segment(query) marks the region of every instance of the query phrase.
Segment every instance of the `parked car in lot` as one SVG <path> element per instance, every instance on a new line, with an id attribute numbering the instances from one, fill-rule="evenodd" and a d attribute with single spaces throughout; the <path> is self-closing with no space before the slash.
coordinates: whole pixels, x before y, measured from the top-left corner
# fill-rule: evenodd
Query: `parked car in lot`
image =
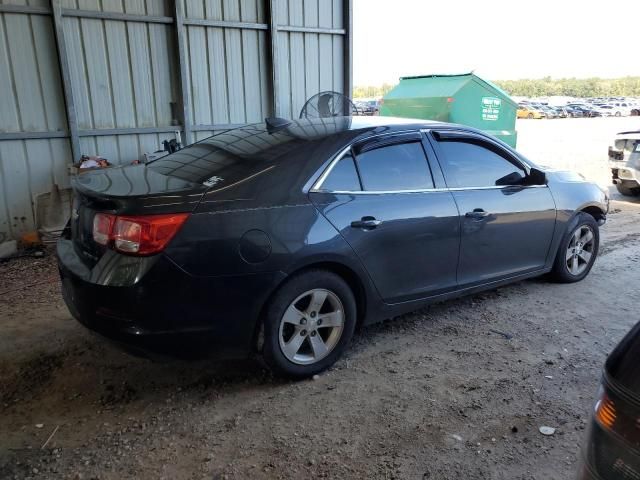
<path id="1" fill-rule="evenodd" d="M 588 106 L 581 104 L 571 104 L 568 106 L 575 110 L 581 111 L 584 117 L 599 117 L 603 116 L 601 112 L 597 110 L 592 106 Z"/>
<path id="2" fill-rule="evenodd" d="M 545 105 L 539 107 L 545 114 L 547 119 L 548 118 L 552 119 L 555 118 L 559 118 L 559 115 L 555 108 Z"/>
<path id="3" fill-rule="evenodd" d="M 614 141 L 614 145 L 609 147 L 608 152 L 608 158 L 609 164 L 612 174 L 612 180 L 619 192 L 624 195 L 631 196 L 635 196 L 640 195 L 640 130 L 618 133 Z"/>
<path id="4" fill-rule="evenodd" d="M 620 117 L 621 116 L 627 116 L 631 115 L 632 109 L 632 103 L 616 101 L 609 103 L 613 111 L 614 116 Z"/>
<path id="5" fill-rule="evenodd" d="M 519 105 L 517 112 L 517 118 L 540 119 L 547 117 L 543 112 L 529 105 Z"/>
<path id="6" fill-rule="evenodd" d="M 612 106 L 604 104 L 595 104 L 594 103 L 593 108 L 599 111 L 602 115 L 603 116 L 615 116 L 615 112 Z"/>
<path id="7" fill-rule="evenodd" d="M 567 118 L 569 115 L 567 109 L 564 107 L 550 107 L 554 109 L 557 114 L 559 118 Z"/>
<path id="8" fill-rule="evenodd" d="M 564 108 L 568 115 L 568 117 L 574 118 L 578 118 L 583 117 L 589 115 L 585 115 L 585 111 L 572 106 L 567 105 Z"/>
<path id="9" fill-rule="evenodd" d="M 364 101 L 357 101 L 356 104 L 360 114 L 365 115 L 377 115 L 379 110 L 379 106 L 378 101 L 374 100 L 368 100 Z"/>
<path id="10" fill-rule="evenodd" d="M 607 359 L 603 370 L 602 383 L 594 409 L 587 436 L 583 448 L 578 480 L 620 480 L 640 478 L 640 323 L 638 323 L 617 346 Z"/>
<path id="11" fill-rule="evenodd" d="M 442 300 L 549 273 L 557 282 L 578 282 L 588 274 L 599 251 L 599 226 L 605 222 L 609 199 L 600 188 L 569 172 L 545 171 L 502 142 L 478 130 L 459 125 L 384 117 L 336 117 L 290 121 L 275 119 L 226 131 L 152 162 L 85 173 L 75 178 L 72 218 L 57 246 L 63 296 L 72 314 L 84 325 L 133 351 L 180 355 L 199 352 L 238 357 L 258 352 L 276 373 L 298 378 L 316 374 L 332 365 L 345 351 L 356 326 L 390 318 Z"/>

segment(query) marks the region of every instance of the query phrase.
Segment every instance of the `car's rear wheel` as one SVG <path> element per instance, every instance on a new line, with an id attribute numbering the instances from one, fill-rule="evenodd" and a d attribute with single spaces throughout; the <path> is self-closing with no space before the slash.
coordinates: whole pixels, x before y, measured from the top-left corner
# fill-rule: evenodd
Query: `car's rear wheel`
<path id="1" fill-rule="evenodd" d="M 579 281 L 583 279 L 587 276 L 593 265 L 597 256 L 599 247 L 599 228 L 597 223 L 593 217 L 586 213 L 580 212 L 572 221 L 559 247 L 551 274 L 554 280 L 564 283 L 570 283 Z"/>
<path id="2" fill-rule="evenodd" d="M 535 116 L 531 113 L 529 113 L 528 116 L 529 119 L 533 119 L 534 117 Z"/>
<path id="3" fill-rule="evenodd" d="M 353 293 L 347 283 L 339 276 L 331 272 L 323 270 L 310 270 L 292 277 L 278 290 L 269 304 L 264 321 L 264 333 L 263 356 L 265 361 L 275 374 L 293 378 L 305 378 L 320 372 L 334 364 L 340 357 L 346 348 L 353 334 L 356 322 L 356 303 Z"/>

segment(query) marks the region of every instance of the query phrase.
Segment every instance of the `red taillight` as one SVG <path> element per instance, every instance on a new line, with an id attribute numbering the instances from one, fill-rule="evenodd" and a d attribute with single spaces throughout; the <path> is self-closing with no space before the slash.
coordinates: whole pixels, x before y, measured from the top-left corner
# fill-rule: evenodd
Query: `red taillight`
<path id="1" fill-rule="evenodd" d="M 150 255 L 162 251 L 177 232 L 189 215 L 187 212 L 178 214 L 134 216 L 115 216 L 107 214 L 96 214 L 94 221 L 94 240 L 103 245 L 112 244 L 115 249 L 124 253 L 139 255 Z M 110 229 L 105 241 L 104 230 L 108 224 Z M 111 223 L 106 223 L 109 218 Z"/>

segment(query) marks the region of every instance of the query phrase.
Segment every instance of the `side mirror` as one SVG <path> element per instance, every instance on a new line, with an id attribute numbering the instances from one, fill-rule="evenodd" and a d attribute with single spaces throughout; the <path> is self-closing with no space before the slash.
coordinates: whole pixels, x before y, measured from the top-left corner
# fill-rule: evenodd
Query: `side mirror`
<path id="1" fill-rule="evenodd" d="M 546 175 L 543 171 L 536 168 L 531 168 L 528 176 L 527 177 L 527 185 L 546 185 L 547 181 Z"/>
<path id="2" fill-rule="evenodd" d="M 518 172 L 513 172 L 503 177 L 502 177 L 495 182 L 496 185 L 501 186 L 507 186 L 522 185 L 526 179 Z"/>

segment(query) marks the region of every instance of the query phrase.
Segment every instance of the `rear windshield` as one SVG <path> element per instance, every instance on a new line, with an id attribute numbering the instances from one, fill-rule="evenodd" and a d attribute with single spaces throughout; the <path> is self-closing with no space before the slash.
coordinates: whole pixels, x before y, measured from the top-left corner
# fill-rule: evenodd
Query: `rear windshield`
<path id="1" fill-rule="evenodd" d="M 349 125 L 348 117 L 312 119 L 292 123 L 289 127 L 269 133 L 264 123 L 244 126 L 215 135 L 148 164 L 149 168 L 158 173 L 214 188 L 223 188 L 267 172 L 274 167 L 276 159 L 291 154 L 296 150 L 308 146 L 310 141 L 347 129 Z"/>
<path id="2" fill-rule="evenodd" d="M 212 187 L 226 186 L 260 173 L 261 171 L 270 167 L 274 158 L 296 148 L 304 141 L 284 131 L 269 134 L 261 124 L 232 130 L 214 136 L 187 147 L 175 153 L 159 159 L 149 164 L 149 168 L 161 174 Z"/>

